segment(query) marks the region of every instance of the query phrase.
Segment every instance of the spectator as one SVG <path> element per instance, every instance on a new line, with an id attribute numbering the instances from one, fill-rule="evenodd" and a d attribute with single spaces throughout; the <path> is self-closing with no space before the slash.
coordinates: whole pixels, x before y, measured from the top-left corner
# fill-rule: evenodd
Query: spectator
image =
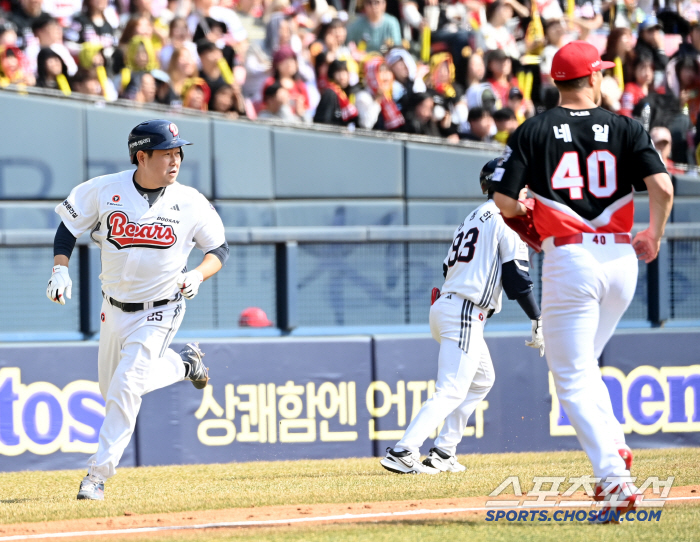
<path id="1" fill-rule="evenodd" d="M 362 4 L 363 14 L 359 15 L 348 28 L 347 39 L 348 44 L 354 44 L 360 51 L 373 52 L 381 52 L 382 54 L 392 47 L 402 43 L 399 21 L 395 17 L 386 13 L 386 0 L 364 0 Z"/>
<path id="2" fill-rule="evenodd" d="M 232 10 L 219 5 L 214 5 L 214 0 L 194 0 L 195 8 L 187 20 L 188 27 L 190 34 L 194 36 L 198 26 L 204 29 L 205 33 L 208 33 L 208 28 L 207 17 L 222 23 L 225 30 L 225 35 L 221 37 L 225 43 L 235 47 L 236 44 L 243 42 L 247 39 L 247 34 L 237 14 Z"/>
<path id="3" fill-rule="evenodd" d="M 155 79 L 156 89 L 156 97 L 155 99 L 156 103 L 164 105 L 180 105 L 181 101 L 180 96 L 171 88 L 171 79 L 167 72 L 160 70 L 153 70 L 151 73 Z"/>
<path id="4" fill-rule="evenodd" d="M 451 123 L 447 124 L 442 123 L 445 117 L 441 118 L 435 116 L 433 96 L 426 92 L 424 93 L 417 93 L 412 96 L 407 108 L 405 115 L 406 123 L 403 128 L 403 132 L 419 135 L 444 138 L 451 142 L 457 142 L 459 137 Z"/>
<path id="5" fill-rule="evenodd" d="M 543 81 L 547 83 L 551 83 L 552 79 L 550 75 L 552 61 L 554 56 L 558 50 L 570 41 L 563 23 L 562 19 L 553 19 L 546 22 L 544 29 L 547 44 L 542 52 L 543 60 L 541 64 L 541 72 Z"/>
<path id="6" fill-rule="evenodd" d="M 124 98 L 140 103 L 148 104 L 151 103 L 156 103 L 156 82 L 154 77 L 148 72 L 140 72 L 135 73 L 124 92 Z"/>
<path id="7" fill-rule="evenodd" d="M 158 67 L 157 57 L 150 39 L 139 36 L 135 36 L 129 44 L 126 59 L 126 68 L 122 70 L 115 78 L 115 88 L 117 88 L 120 95 L 124 93 L 135 73 L 150 71 Z"/>
<path id="8" fill-rule="evenodd" d="M 0 87 L 12 84 L 31 86 L 35 85 L 35 79 L 32 73 L 28 68 L 28 64 L 24 55 L 18 47 L 10 46 L 5 46 L 0 49 Z"/>
<path id="9" fill-rule="evenodd" d="M 667 86 L 675 96 L 679 99 L 681 107 L 687 106 L 689 118 L 694 119 L 700 111 L 700 54 L 695 55 L 687 55 L 673 58 L 669 63 L 668 67 L 674 69 L 671 73 L 667 68 Z"/>
<path id="10" fill-rule="evenodd" d="M 9 15 L 11 20 L 17 28 L 17 34 L 18 38 L 17 43 L 18 47 L 24 49 L 31 43 L 34 38 L 32 30 L 32 24 L 44 13 L 42 10 L 42 0 L 20 0 L 12 3 L 12 10 Z"/>
<path id="11" fill-rule="evenodd" d="M 470 127 L 470 132 L 461 136 L 465 139 L 474 141 L 487 142 L 493 141 L 491 135 L 494 129 L 494 120 L 490 112 L 486 109 L 482 107 L 476 107 L 469 110 L 468 122 Z"/>
<path id="12" fill-rule="evenodd" d="M 173 53 L 178 48 L 185 47 L 189 50 L 193 58 L 197 58 L 197 50 L 196 46 L 191 40 L 191 36 L 188 29 L 185 18 L 176 17 L 170 22 L 169 29 L 169 43 L 162 48 L 159 55 L 160 64 L 161 68 L 167 70 Z"/>
<path id="13" fill-rule="evenodd" d="M 509 137 L 517 128 L 519 124 L 514 111 L 508 107 L 504 107 L 493 114 L 493 120 L 496 126 L 496 133 L 494 137 L 496 141 L 505 145 Z"/>
<path id="14" fill-rule="evenodd" d="M 498 49 L 487 53 L 486 61 L 486 80 L 491 86 L 501 106 L 507 103 L 509 93 L 512 87 L 517 87 L 517 82 L 512 79 L 512 63 L 510 58 L 506 56 L 504 51 Z"/>
<path id="15" fill-rule="evenodd" d="M 328 124 L 343 126 L 356 122 L 358 116 L 358 112 L 355 106 L 350 100 L 346 91 L 350 91 L 349 82 L 349 74 L 346 63 L 342 61 L 335 60 L 328 65 L 326 89 L 322 92 L 320 101 L 313 119 L 315 123 Z"/>
<path id="16" fill-rule="evenodd" d="M 520 50 L 516 41 L 514 30 L 518 23 L 517 18 L 514 18 L 514 6 L 523 7 L 515 0 L 496 0 L 486 6 L 486 16 L 487 22 L 482 26 L 481 30 L 487 50 L 501 50 L 507 57 L 520 58 Z M 528 15 L 526 8 L 524 17 Z"/>
<path id="17" fill-rule="evenodd" d="M 206 39 L 202 39 L 197 44 L 197 50 L 201 64 L 201 68 L 199 74 L 201 78 L 205 80 L 210 89 L 215 89 L 227 83 L 222 74 L 221 63 L 225 62 L 222 51 L 213 43 Z"/>
<path id="18" fill-rule="evenodd" d="M 118 48 L 114 50 L 112 57 L 112 68 L 115 74 L 118 74 L 122 69 L 126 68 L 126 58 L 129 45 L 134 37 L 142 37 L 147 40 L 150 40 L 152 45 L 157 41 L 154 35 L 153 25 L 150 18 L 144 16 L 142 17 L 133 17 L 128 20 L 121 35 Z M 154 44 L 154 50 L 156 49 Z"/>
<path id="19" fill-rule="evenodd" d="M 653 127 L 649 134 L 654 144 L 654 146 L 659 154 L 670 175 L 681 174 L 684 172 L 677 168 L 674 163 L 670 158 L 672 142 L 671 133 L 667 127 Z"/>
<path id="20" fill-rule="evenodd" d="M 289 95 L 289 102 L 292 109 L 296 115 L 303 119 L 310 106 L 309 97 L 306 86 L 299 74 L 297 57 L 293 50 L 288 46 L 283 46 L 274 54 L 273 61 L 273 75 L 265 82 L 264 87 L 265 88 L 274 82 L 279 82 L 287 91 Z"/>
<path id="21" fill-rule="evenodd" d="M 491 112 L 501 108 L 502 105 L 489 83 L 481 83 L 480 85 L 472 85 L 466 95 L 466 100 L 468 109 L 471 109 L 475 107 L 482 107 Z"/>
<path id="22" fill-rule="evenodd" d="M 45 13 L 36 18 L 32 24 L 32 31 L 34 38 L 27 46 L 25 51 L 31 71 L 36 71 L 36 59 L 40 49 L 46 47 L 50 47 L 60 56 L 67 67 L 68 75 L 73 75 L 77 70 L 77 65 L 70 52 L 63 42 L 63 31 L 56 19 Z"/>
<path id="23" fill-rule="evenodd" d="M 455 68 L 452 57 L 449 53 L 441 52 L 431 56 L 430 61 L 430 68 L 428 80 L 428 86 L 434 95 L 435 103 L 440 105 L 446 108 L 456 103 L 463 96 L 463 91 L 460 85 L 454 83 L 455 77 Z"/>
<path id="24" fill-rule="evenodd" d="M 414 59 L 409 52 L 404 49 L 398 48 L 394 48 L 387 54 L 386 61 L 394 76 L 393 93 L 393 99 L 396 103 L 399 109 L 403 109 L 414 93 L 421 93 L 427 90 L 425 83 L 418 75 L 418 71 L 416 63 Z"/>
<path id="25" fill-rule="evenodd" d="M 578 39 L 586 41 L 591 32 L 595 32 L 601 28 L 603 24 L 603 19 L 601 7 L 601 2 L 598 0 L 580 0 L 575 2 L 574 15 L 570 22 L 567 16 L 567 20 L 571 25 L 578 30 Z M 550 19 L 546 18 L 548 23 Z"/>
<path id="26" fill-rule="evenodd" d="M 647 96 L 652 89 L 654 74 L 654 69 L 653 58 L 646 51 L 638 56 L 633 64 L 632 69 L 634 80 L 625 85 L 621 101 L 621 105 L 620 114 L 630 117 L 635 106 L 641 100 Z"/>
<path id="27" fill-rule="evenodd" d="M 67 69 L 64 62 L 58 54 L 50 48 L 42 48 L 38 54 L 37 63 L 37 73 L 36 86 L 40 88 L 46 88 L 50 89 L 61 90 L 65 93 L 65 84 L 67 84 Z M 63 89 L 61 89 L 57 80 L 62 74 L 63 78 Z M 68 87 L 68 94 L 70 94 L 70 87 Z"/>
<path id="28" fill-rule="evenodd" d="M 329 61 L 336 60 L 343 60 L 346 62 L 350 76 L 350 84 L 355 85 L 359 83 L 359 68 L 358 64 L 355 60 L 349 47 L 345 45 L 347 38 L 347 30 L 344 22 L 339 19 L 335 18 L 328 23 L 319 27 L 318 34 L 318 41 L 315 45 L 325 52 Z"/>
<path id="29" fill-rule="evenodd" d="M 283 12 L 275 12 L 271 17 L 266 28 L 265 49 L 268 55 L 272 56 L 277 50 L 283 46 L 291 46 L 295 51 L 295 47 L 292 45 L 294 21 L 292 17 Z M 296 50 L 300 47 L 296 45 Z"/>
<path id="30" fill-rule="evenodd" d="M 17 46 L 18 42 L 17 32 L 17 28 L 15 24 L 11 21 L 0 18 L 0 47 L 7 46 Z"/>
<path id="31" fill-rule="evenodd" d="M 230 85 L 226 84 L 219 87 L 213 92 L 210 100 L 211 104 L 210 110 L 216 112 L 225 114 L 229 119 L 236 119 L 242 117 L 246 117 L 246 111 L 244 99 L 240 89 Z"/>
<path id="32" fill-rule="evenodd" d="M 262 23 L 262 19 L 257 12 L 256 0 L 238 0 L 235 5 L 235 11 L 239 18 L 243 27 L 246 31 L 249 42 L 257 46 L 262 46 L 265 38 L 265 28 Z"/>
<path id="33" fill-rule="evenodd" d="M 466 89 L 468 90 L 474 86 L 481 84 L 484 80 L 486 71 L 483 56 L 478 53 L 474 53 L 469 58 L 467 63 L 466 78 Z"/>
<path id="34" fill-rule="evenodd" d="M 618 57 L 623 67 L 623 81 L 618 81 L 618 84 L 622 85 L 633 78 L 630 72 L 630 67 L 635 56 L 633 39 L 632 34 L 629 28 L 613 28 L 609 34 L 604 54 L 601 57 L 603 61 L 615 62 Z"/>
<path id="35" fill-rule="evenodd" d="M 102 90 L 102 94 L 107 101 L 113 101 L 117 99 L 118 95 L 113 83 L 108 76 L 106 60 L 103 46 L 98 43 L 84 42 L 81 47 L 78 58 L 80 67 L 88 70 L 94 69 Z"/>
<path id="36" fill-rule="evenodd" d="M 98 43 L 107 48 L 112 47 L 117 45 L 116 34 L 116 28 L 109 22 L 108 17 L 105 12 L 109 4 L 108 0 L 83 0 L 81 11 L 74 14 L 69 27 L 65 32 L 66 39 L 70 42 L 80 44 L 85 42 Z"/>
<path id="37" fill-rule="evenodd" d="M 287 123 L 301 123 L 301 118 L 293 112 L 291 105 L 290 107 L 289 92 L 278 82 L 276 81 L 267 86 L 263 93 L 263 99 L 264 109 L 259 113 L 258 118 L 269 120 L 275 120 Z"/>
<path id="38" fill-rule="evenodd" d="M 186 108 L 202 111 L 207 111 L 211 92 L 205 80 L 201 78 L 195 77 L 186 80 L 183 86 L 182 95 L 182 99 L 183 107 Z"/>
<path id="39" fill-rule="evenodd" d="M 652 85 L 654 89 L 663 86 L 664 74 L 665 68 L 668 61 L 665 51 L 664 35 L 660 24 L 655 15 L 649 15 L 639 26 L 638 38 L 635 47 L 636 56 L 640 56 L 646 54 L 653 58 L 654 78 Z"/>
<path id="40" fill-rule="evenodd" d="M 102 95 L 102 90 L 96 73 L 94 69 L 87 70 L 83 68 L 79 68 L 75 75 L 71 79 L 71 87 L 74 92 L 97 97 Z"/>
<path id="41" fill-rule="evenodd" d="M 182 47 L 173 52 L 168 68 L 168 74 L 170 78 L 170 86 L 175 94 L 181 98 L 186 79 L 196 78 L 198 72 L 196 63 L 188 48 Z"/>
<path id="42" fill-rule="evenodd" d="M 681 43 L 676 54 L 677 56 L 696 55 L 700 55 L 700 21 L 696 20 L 691 22 L 688 37 L 688 39 Z"/>
<path id="43" fill-rule="evenodd" d="M 392 92 L 394 80 L 393 74 L 381 56 L 370 56 L 364 62 L 364 73 L 365 89 L 356 94 L 356 103 L 358 111 L 358 123 L 361 128 L 391 131 L 397 130 L 405 124 L 405 120 L 393 99 Z"/>
<path id="44" fill-rule="evenodd" d="M 534 106 L 531 100 L 525 101 L 522 93 L 519 88 L 513 87 L 510 91 L 508 97 L 507 107 L 515 113 L 518 125 L 523 123 L 528 118 L 532 117 L 535 113 Z"/>

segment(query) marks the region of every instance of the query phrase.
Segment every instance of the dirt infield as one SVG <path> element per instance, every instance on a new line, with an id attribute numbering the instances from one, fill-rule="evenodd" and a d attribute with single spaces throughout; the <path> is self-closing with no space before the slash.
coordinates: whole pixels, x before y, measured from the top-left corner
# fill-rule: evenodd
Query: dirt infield
<path id="1" fill-rule="evenodd" d="M 137 515 L 125 510 L 121 516 L 59 521 L 0 525 L 0 541 L 11 538 L 20 539 L 29 536 L 33 539 L 42 539 L 42 534 L 75 533 L 88 533 L 92 536 L 99 536 L 99 531 L 121 531 L 113 534 L 130 534 L 126 530 L 168 527 L 168 533 L 180 527 L 200 525 L 221 526 L 228 523 L 232 527 L 288 525 L 309 521 L 320 524 L 338 522 L 397 520 L 403 517 L 417 518 L 432 516 L 456 516 L 464 518 L 481 516 L 486 513 L 485 504 L 491 497 L 432 499 L 406 501 L 273 506 L 201 511 Z M 669 503 L 700 501 L 700 485 L 672 488 Z M 586 500 L 584 493 L 576 493 L 569 500 Z M 75 538 L 63 534 L 62 539 L 87 539 L 81 535 Z M 499 500 L 513 499 L 512 495 L 502 495 Z"/>

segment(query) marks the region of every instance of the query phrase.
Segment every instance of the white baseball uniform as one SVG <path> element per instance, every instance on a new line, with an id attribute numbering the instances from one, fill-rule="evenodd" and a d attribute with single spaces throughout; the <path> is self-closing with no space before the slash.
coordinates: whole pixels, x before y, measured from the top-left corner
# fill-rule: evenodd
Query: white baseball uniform
<path id="1" fill-rule="evenodd" d="M 420 447 L 441 422 L 446 422 L 435 441 L 436 447 L 453 456 L 461 439 L 469 417 L 492 387 L 495 377 L 491 358 L 483 336 L 484 324 L 490 311 L 499 312 L 501 308 L 502 288 L 501 278 L 502 264 L 514 260 L 528 260 L 528 250 L 517 234 L 506 225 L 497 206 L 490 200 L 472 212 L 456 230 L 452 246 L 444 262 L 447 267 L 446 279 L 440 297 L 430 309 L 430 324 L 432 336 L 440 345 L 435 393 L 422 407 L 407 429 L 401 441 L 393 448 L 397 451 L 407 450 L 418 457 Z"/>
<path id="2" fill-rule="evenodd" d="M 180 355 L 168 347 L 179 327 L 185 312 L 185 303 L 176 284 L 178 276 L 186 267 L 188 256 L 195 246 L 206 253 L 225 243 L 224 227 L 216 211 L 196 189 L 176 183 L 168 186 L 152 206 L 137 190 L 133 182 L 133 171 L 125 171 L 92 179 L 74 188 L 68 198 L 55 208 L 68 230 L 76 237 L 88 232 L 101 251 L 102 271 L 100 277 L 104 296 L 122 303 L 147 303 L 147 308 L 137 312 L 125 312 L 104 300 L 102 306 L 98 362 L 100 390 L 106 402 L 106 416 L 100 432 L 98 450 L 89 460 L 90 473 L 104 480 L 114 475 L 118 464 L 134 430 L 142 395 L 184 379 L 185 368 Z M 152 307 L 154 301 L 173 300 L 168 304 Z"/>

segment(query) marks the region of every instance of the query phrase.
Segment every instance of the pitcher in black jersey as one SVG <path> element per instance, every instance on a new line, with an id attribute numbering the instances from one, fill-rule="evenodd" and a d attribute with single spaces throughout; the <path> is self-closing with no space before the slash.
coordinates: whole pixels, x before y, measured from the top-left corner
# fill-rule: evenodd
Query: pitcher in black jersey
<path id="1" fill-rule="evenodd" d="M 619 510 L 632 509 L 638 496 L 632 484 L 619 481 L 606 483 L 607 477 L 628 477 L 633 455 L 625 442 L 624 433 L 613 411 L 608 391 L 602 379 L 597 360 L 634 295 L 638 266 L 636 256 L 648 264 L 656 258 L 672 204 L 673 188 L 666 169 L 642 125 L 636 121 L 599 108 L 602 70 L 612 67 L 613 63 L 602 61 L 596 49 L 586 42 L 575 41 L 559 50 L 553 60 L 551 74 L 561 95 L 560 106 L 526 121 L 509 139 L 502 166 L 494 175 L 494 201 L 505 217 L 525 214 L 524 206 L 516 200 L 520 191 L 526 184 L 536 199 L 533 218 L 545 252 L 542 295 L 543 330 L 547 349 L 547 361 L 555 383 L 557 395 L 600 482 L 595 488 L 598 500 L 610 500 L 612 494 L 627 503 Z M 648 189 L 650 204 L 649 227 L 631 239 L 634 212 L 633 193 Z"/>

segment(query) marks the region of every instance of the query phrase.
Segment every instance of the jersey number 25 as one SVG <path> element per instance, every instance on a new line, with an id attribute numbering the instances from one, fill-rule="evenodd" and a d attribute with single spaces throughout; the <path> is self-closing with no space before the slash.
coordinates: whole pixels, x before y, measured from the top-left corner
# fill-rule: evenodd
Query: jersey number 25
<path id="1" fill-rule="evenodd" d="M 617 190 L 616 165 L 616 159 L 614 155 L 605 149 L 591 152 L 586 161 L 587 166 L 588 188 L 589 192 L 598 198 L 608 198 Z M 583 198 L 582 189 L 584 185 L 584 179 L 581 175 L 579 163 L 579 156 L 577 152 L 570 151 L 564 153 L 551 179 L 551 183 L 554 190 L 569 189 L 569 199 L 578 200 Z M 603 175 L 601 175 L 601 162 L 603 166 Z"/>
<path id="2" fill-rule="evenodd" d="M 473 259 L 475 251 L 475 246 L 478 239 L 479 232 L 478 228 L 474 227 L 467 231 L 465 236 L 465 232 L 461 232 L 454 238 L 452 249 L 452 256 L 448 261 L 448 267 L 454 266 L 457 261 L 467 263 Z M 465 249 L 467 249 L 466 255 L 465 253 Z M 461 243 L 464 239 L 464 244 Z"/>

